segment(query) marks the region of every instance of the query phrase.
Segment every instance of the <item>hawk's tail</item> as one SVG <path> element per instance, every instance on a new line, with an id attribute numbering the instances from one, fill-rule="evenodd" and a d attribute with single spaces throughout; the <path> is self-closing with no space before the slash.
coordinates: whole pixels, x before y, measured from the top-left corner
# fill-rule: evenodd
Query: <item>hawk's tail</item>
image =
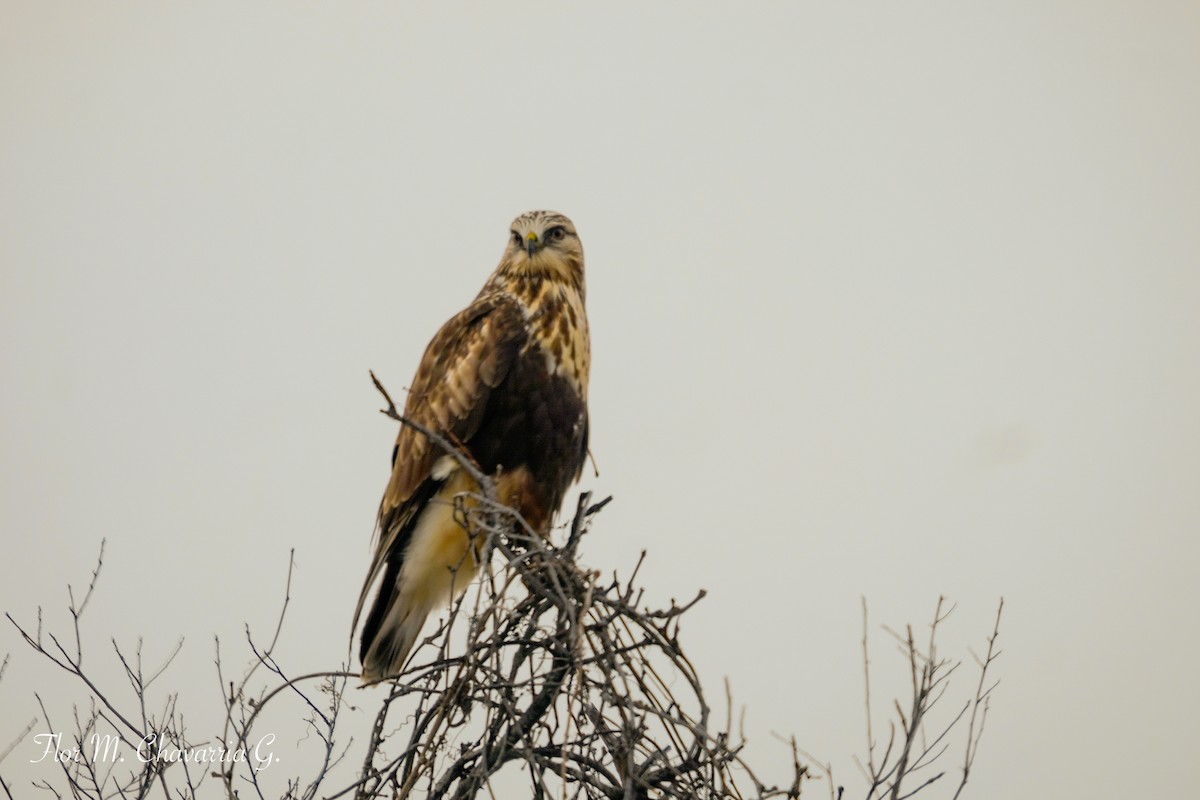
<path id="1" fill-rule="evenodd" d="M 457 514 L 456 495 L 474 490 L 474 484 L 466 474 L 456 470 L 452 475 L 427 479 L 413 498 L 384 518 L 381 524 L 382 538 L 360 600 L 360 611 L 373 582 L 382 574 L 382 582 L 363 628 L 360 652 L 363 680 L 367 682 L 398 676 L 417 642 L 422 627 L 429 613 L 461 594 L 477 572 L 482 536 L 472 541 Z"/>
<path id="2" fill-rule="evenodd" d="M 405 603 L 403 596 L 393 595 L 390 606 L 382 623 L 369 638 L 364 634 L 360 656 L 363 668 L 361 676 L 364 683 L 371 682 L 398 675 L 402 670 L 417 641 L 428 614 L 433 610 L 430 606 L 418 606 Z"/>

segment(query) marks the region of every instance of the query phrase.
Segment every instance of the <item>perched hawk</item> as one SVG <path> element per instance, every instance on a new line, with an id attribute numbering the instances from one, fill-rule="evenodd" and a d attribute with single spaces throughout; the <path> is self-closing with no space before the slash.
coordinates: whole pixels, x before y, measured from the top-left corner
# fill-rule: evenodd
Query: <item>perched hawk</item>
<path id="1" fill-rule="evenodd" d="M 474 301 L 445 324 L 428 345 L 410 388 L 403 415 L 462 447 L 484 473 L 494 478 L 499 500 L 519 511 L 534 531 L 547 532 L 569 485 L 580 475 L 587 451 L 588 431 L 587 396 L 590 349 L 585 307 L 584 256 L 574 225 L 565 215 L 547 211 L 532 211 L 515 218 L 503 258 Z M 463 590 L 479 571 L 479 536 L 474 547 L 454 514 L 454 496 L 479 489 L 459 462 L 413 427 L 402 425 L 393 451 L 392 472 L 378 511 L 378 545 L 355 612 L 355 628 L 373 584 L 383 578 L 362 630 L 360 654 L 364 682 L 394 676 L 402 670 L 429 613 Z"/>

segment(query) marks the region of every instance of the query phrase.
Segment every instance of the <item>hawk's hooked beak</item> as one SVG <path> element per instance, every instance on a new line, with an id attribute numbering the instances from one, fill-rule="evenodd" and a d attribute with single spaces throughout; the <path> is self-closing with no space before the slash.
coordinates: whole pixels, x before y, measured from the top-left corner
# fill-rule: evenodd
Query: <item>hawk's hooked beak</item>
<path id="1" fill-rule="evenodd" d="M 537 232 L 530 231 L 526 238 L 526 250 L 528 255 L 531 256 L 539 249 L 539 242 Z"/>

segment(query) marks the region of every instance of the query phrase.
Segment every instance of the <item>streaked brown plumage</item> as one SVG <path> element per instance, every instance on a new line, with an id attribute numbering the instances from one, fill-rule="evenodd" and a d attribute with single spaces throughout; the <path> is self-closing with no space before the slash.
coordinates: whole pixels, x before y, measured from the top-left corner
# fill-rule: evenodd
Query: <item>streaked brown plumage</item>
<path id="1" fill-rule="evenodd" d="M 562 214 L 534 210 L 514 220 L 503 259 L 472 304 L 449 320 L 428 345 L 410 389 L 403 415 L 461 445 L 484 473 L 494 477 L 499 500 L 518 510 L 533 529 L 546 533 L 570 483 L 580 475 L 587 451 L 588 421 L 586 405 L 590 352 L 586 315 L 583 250 L 572 222 Z M 364 682 L 395 675 L 402 670 L 428 614 L 464 589 L 478 571 L 478 554 L 453 513 L 454 495 L 479 489 L 458 462 L 413 427 L 402 425 L 393 452 L 393 469 L 379 509 L 376 551 L 355 612 L 355 628 L 373 584 L 383 578 L 364 625 L 360 650 Z"/>

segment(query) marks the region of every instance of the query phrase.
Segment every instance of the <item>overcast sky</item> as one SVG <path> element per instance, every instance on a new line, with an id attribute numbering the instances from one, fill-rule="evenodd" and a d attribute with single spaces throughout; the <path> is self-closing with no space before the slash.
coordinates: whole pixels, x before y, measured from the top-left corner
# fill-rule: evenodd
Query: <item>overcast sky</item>
<path id="1" fill-rule="evenodd" d="M 150 662 L 187 637 L 171 675 L 189 709 L 218 706 L 212 635 L 237 648 L 244 622 L 269 631 L 278 610 L 291 547 L 298 563 L 282 654 L 297 671 L 336 667 L 344 654 L 394 434 L 366 374 L 372 368 L 399 394 L 436 327 L 470 300 L 500 257 L 511 218 L 530 208 L 554 208 L 574 218 L 586 250 L 593 348 L 592 447 L 601 476 L 586 474 L 581 488 L 616 497 L 584 544 L 587 564 L 626 572 L 646 548 L 643 580 L 654 601 L 710 592 L 684 624 L 685 642 L 715 694 L 724 675 L 747 710 L 748 755 L 773 780 L 785 777 L 789 757 L 772 730 L 832 762 L 852 797 L 861 794 L 851 756 L 864 750 L 859 597 L 870 602 L 879 697 L 905 691 L 904 664 L 878 625 L 926 624 L 940 592 L 959 604 L 944 630 L 943 654 L 968 660 L 943 713 L 973 690 L 969 648 L 981 649 L 1001 594 L 1006 600 L 998 689 L 969 794 L 975 798 L 1180 796 L 1193 781 L 1200 726 L 1196 611 L 1200 603 L 1200 4 L 1160 2 L 854 3 L 53 3 L 0 1 L 0 527 L 4 541 L 0 609 L 64 629 L 67 582 L 84 585 L 104 536 L 107 560 L 87 620 L 95 668 L 109 670 L 112 635 L 129 647 L 141 633 Z M 0 750 L 36 715 L 35 689 L 66 715 L 79 692 L 48 672 L 9 629 L 0 644 L 13 658 L 0 686 Z M 46 778 L 23 744 L 0 767 L 7 781 Z"/>

